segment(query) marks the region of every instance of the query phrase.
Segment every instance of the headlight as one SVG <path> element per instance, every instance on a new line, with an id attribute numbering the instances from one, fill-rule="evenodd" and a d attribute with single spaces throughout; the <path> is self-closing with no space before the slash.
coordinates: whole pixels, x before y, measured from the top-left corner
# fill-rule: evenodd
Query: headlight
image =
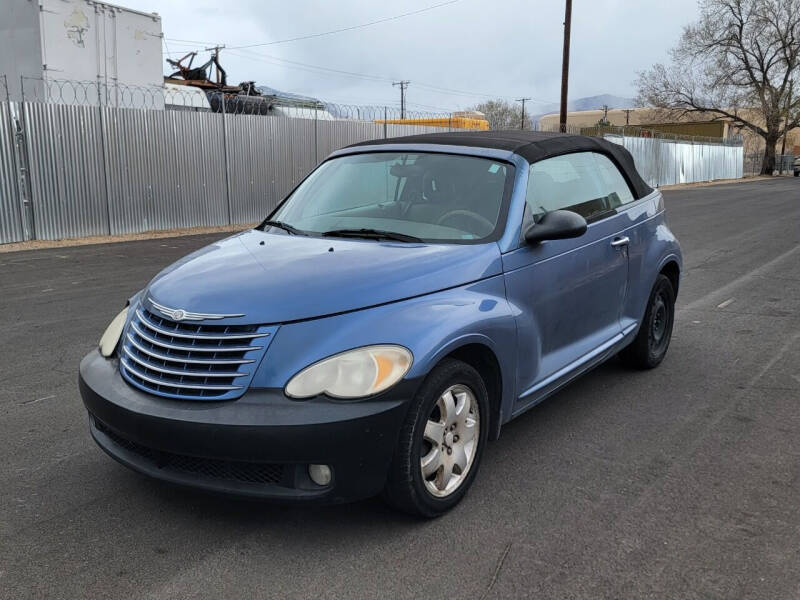
<path id="1" fill-rule="evenodd" d="M 325 359 L 306 368 L 292 378 L 286 387 L 286 395 L 295 398 L 306 398 L 325 393 L 336 398 L 355 398 L 369 396 L 385 390 L 398 382 L 410 369 L 413 359 L 411 352 L 402 346 L 386 345 L 376 345 L 348 351 Z"/>
<path id="2" fill-rule="evenodd" d="M 109 357 L 113 354 L 122 333 L 127 318 L 128 310 L 127 305 L 111 322 L 105 331 L 99 342 L 99 350 L 102 356 Z"/>

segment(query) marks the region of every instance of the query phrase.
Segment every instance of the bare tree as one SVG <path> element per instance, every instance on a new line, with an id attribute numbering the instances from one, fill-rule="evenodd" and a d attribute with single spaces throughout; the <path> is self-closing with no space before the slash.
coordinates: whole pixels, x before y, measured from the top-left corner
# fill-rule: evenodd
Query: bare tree
<path id="1" fill-rule="evenodd" d="M 671 52 L 671 65 L 658 64 L 638 75 L 639 101 L 654 107 L 670 110 L 679 118 L 697 112 L 717 120 L 728 120 L 734 126 L 751 131 L 764 139 L 766 148 L 760 173 L 771 175 L 775 168 L 775 147 L 780 138 L 788 131 L 800 125 L 800 101 L 798 69 L 800 62 L 800 0 L 699 0 L 700 18 L 696 23 L 686 26 L 678 44 Z"/>
<path id="2" fill-rule="evenodd" d="M 519 129 L 522 121 L 522 117 L 521 106 L 512 104 L 505 100 L 501 99 L 487 101 L 469 109 L 479 111 L 485 114 L 492 130 L 505 129 Z M 532 129 L 532 122 L 526 110 L 524 128 L 528 130 Z"/>

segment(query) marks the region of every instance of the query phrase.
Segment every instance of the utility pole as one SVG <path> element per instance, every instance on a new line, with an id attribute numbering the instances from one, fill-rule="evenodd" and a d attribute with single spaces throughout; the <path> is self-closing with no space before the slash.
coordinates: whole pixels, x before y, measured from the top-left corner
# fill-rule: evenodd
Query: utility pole
<path id="1" fill-rule="evenodd" d="M 400 100 L 401 114 L 400 118 L 403 119 L 405 118 L 405 91 L 411 81 L 405 80 L 400 80 L 402 81 L 392 83 L 393 86 L 400 86 Z"/>
<path id="2" fill-rule="evenodd" d="M 629 121 L 630 113 L 633 111 L 630 109 L 625 109 L 626 119 L 626 125 L 629 125 Z"/>
<path id="3" fill-rule="evenodd" d="M 567 122 L 567 107 L 568 85 L 569 61 L 570 37 L 572 4 L 572 0 L 566 0 L 564 30 L 562 70 L 561 101 L 560 110 L 560 130 L 565 133 Z"/>
<path id="4" fill-rule="evenodd" d="M 518 99 L 514 101 L 521 102 L 522 106 L 521 116 L 520 129 L 524 131 L 525 117 L 525 102 L 531 100 L 531 98 L 526 97 Z"/>

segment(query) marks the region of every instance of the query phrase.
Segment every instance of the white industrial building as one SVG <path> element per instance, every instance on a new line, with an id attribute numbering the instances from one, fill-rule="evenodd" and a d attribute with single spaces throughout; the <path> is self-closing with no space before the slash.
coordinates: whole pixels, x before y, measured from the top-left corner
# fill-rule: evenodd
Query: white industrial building
<path id="1" fill-rule="evenodd" d="M 86 82 L 86 101 L 91 104 L 93 95 L 104 96 L 96 101 L 114 106 L 121 86 L 148 86 L 163 87 L 162 62 L 162 32 L 161 17 L 155 13 L 146 13 L 91 0 L 3 0 L 4 15 L 0 20 L 0 37 L 2 44 L 0 55 L 0 75 L 6 75 L 11 100 L 20 100 L 24 81 L 24 94 L 58 101 L 57 94 L 76 93 L 73 86 L 61 86 L 58 82 L 62 80 Z"/>

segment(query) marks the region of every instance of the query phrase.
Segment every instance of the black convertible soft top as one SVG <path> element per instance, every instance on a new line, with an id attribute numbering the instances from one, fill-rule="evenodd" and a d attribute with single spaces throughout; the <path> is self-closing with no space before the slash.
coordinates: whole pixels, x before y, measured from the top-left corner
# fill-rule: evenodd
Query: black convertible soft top
<path id="1" fill-rule="evenodd" d="M 632 187 L 637 198 L 642 198 L 653 191 L 636 170 L 632 156 L 623 146 L 598 138 L 572 134 L 513 130 L 501 130 L 497 131 L 471 131 L 422 134 L 384 139 L 377 139 L 354 144 L 349 147 L 391 144 L 429 144 L 462 146 L 497 149 L 510 151 L 526 159 L 530 164 L 550 157 L 584 151 L 594 151 L 608 156 L 618 165 Z"/>

